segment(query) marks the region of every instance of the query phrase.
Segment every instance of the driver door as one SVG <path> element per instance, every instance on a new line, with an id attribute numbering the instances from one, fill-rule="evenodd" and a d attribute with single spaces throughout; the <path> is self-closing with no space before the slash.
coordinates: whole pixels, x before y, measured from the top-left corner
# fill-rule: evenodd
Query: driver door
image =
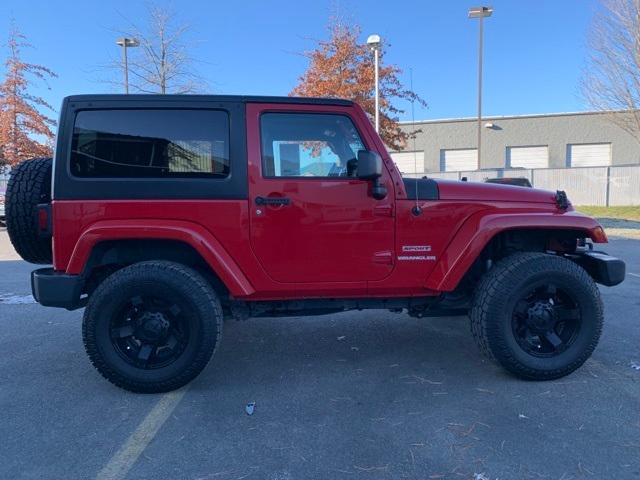
<path id="1" fill-rule="evenodd" d="M 250 230 L 252 248 L 262 267 L 273 280 L 284 283 L 309 284 L 328 282 L 350 282 L 366 288 L 366 281 L 381 280 L 393 270 L 394 222 L 393 188 L 388 172 L 384 171 L 382 180 L 390 192 L 384 200 L 375 200 L 369 195 L 370 183 L 351 176 L 358 150 L 371 148 L 356 127 L 351 108 L 341 106 L 277 105 L 247 104 L 249 172 Z"/>

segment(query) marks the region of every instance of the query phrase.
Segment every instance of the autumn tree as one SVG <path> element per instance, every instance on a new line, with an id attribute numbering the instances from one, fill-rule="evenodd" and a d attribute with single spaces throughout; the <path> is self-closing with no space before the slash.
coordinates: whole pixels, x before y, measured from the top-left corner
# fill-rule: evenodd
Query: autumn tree
<path id="1" fill-rule="evenodd" d="M 318 42 L 317 49 L 303 53 L 310 61 L 308 69 L 299 79 L 299 84 L 290 94 L 295 96 L 330 97 L 344 98 L 355 101 L 373 118 L 375 114 L 375 79 L 373 55 L 366 44 L 360 43 L 359 38 L 361 31 L 358 26 L 347 26 L 334 19 L 328 27 L 330 39 Z M 396 65 L 385 65 L 384 61 L 385 49 L 383 44 L 380 52 L 379 63 L 380 127 L 380 134 L 386 145 L 395 150 L 402 149 L 410 137 L 408 133 L 401 130 L 398 123 L 398 115 L 404 112 L 393 102 L 399 100 L 415 101 L 422 105 L 427 105 L 417 94 L 403 86 L 399 78 L 401 71 Z"/>
<path id="2" fill-rule="evenodd" d="M 640 0 L 603 0 L 593 19 L 588 38 L 588 60 L 581 84 L 582 93 L 588 104 L 594 109 L 604 111 L 627 110 L 626 114 L 613 114 L 609 116 L 612 121 L 633 135 L 640 141 Z"/>
<path id="3" fill-rule="evenodd" d="M 176 13 L 166 8 L 150 5 L 148 9 L 148 19 L 145 27 L 140 27 L 131 21 L 129 28 L 119 31 L 123 36 L 138 40 L 140 44 L 137 48 L 129 49 L 129 74 L 130 88 L 141 93 L 181 94 L 196 93 L 203 90 L 207 85 L 197 73 L 195 67 L 195 61 L 189 53 L 189 43 L 187 38 L 190 28 L 188 24 L 178 23 Z M 113 65 L 119 69 L 123 68 L 123 64 L 119 62 Z"/>
<path id="4" fill-rule="evenodd" d="M 25 37 L 16 27 L 12 26 L 7 45 L 9 54 L 5 64 L 6 70 L 4 79 L 0 86 L 0 165 L 14 165 L 25 159 L 42 156 L 52 156 L 52 143 L 54 136 L 52 129 L 55 125 L 55 121 L 42 113 L 40 109 L 53 110 L 51 106 L 42 98 L 32 93 L 33 80 L 45 81 L 57 75 L 47 68 L 43 66 L 25 62 L 21 56 L 22 49 L 30 46 Z"/>

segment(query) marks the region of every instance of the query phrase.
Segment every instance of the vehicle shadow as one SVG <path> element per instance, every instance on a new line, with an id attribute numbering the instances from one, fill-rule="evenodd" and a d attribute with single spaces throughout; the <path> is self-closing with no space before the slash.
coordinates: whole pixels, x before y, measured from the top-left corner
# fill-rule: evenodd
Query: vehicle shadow
<path id="1" fill-rule="evenodd" d="M 222 344 L 212 363 L 192 388 L 203 390 L 246 386 L 249 381 L 254 388 L 266 388 L 291 381 L 301 387 L 326 382 L 338 389 L 357 390 L 363 388 L 377 389 L 376 385 L 392 382 L 439 387 L 444 378 L 456 378 L 464 382 L 473 376 L 475 381 L 482 381 L 483 376 L 494 377 L 499 370 L 481 356 L 469 332 L 467 317 L 415 319 L 403 314 L 374 310 L 363 312 L 348 312 L 326 316 L 284 318 L 257 318 L 242 322 L 228 322 L 225 326 Z M 503 378 L 507 375 L 500 372 L 499 376 Z"/>

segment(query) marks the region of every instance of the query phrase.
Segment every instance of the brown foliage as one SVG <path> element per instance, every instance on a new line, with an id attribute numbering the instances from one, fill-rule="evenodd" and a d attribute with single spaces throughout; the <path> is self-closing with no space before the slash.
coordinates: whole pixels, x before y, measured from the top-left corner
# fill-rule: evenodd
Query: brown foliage
<path id="1" fill-rule="evenodd" d="M 42 98 L 28 92 L 32 83 L 28 75 L 44 81 L 49 77 L 58 76 L 46 67 L 24 62 L 21 57 L 21 48 L 30 46 L 24 37 L 14 25 L 10 33 L 8 43 L 9 55 L 5 63 L 6 69 L 6 77 L 0 85 L 0 164 L 14 165 L 25 159 L 42 156 L 50 156 L 52 152 L 52 143 L 54 136 L 52 129 L 57 124 L 54 120 L 40 113 L 39 108 L 54 109 Z"/>
<path id="2" fill-rule="evenodd" d="M 329 26 L 330 40 L 319 41 L 316 50 L 303 53 L 310 61 L 309 69 L 299 78 L 300 84 L 290 93 L 294 96 L 344 98 L 357 102 L 373 119 L 375 111 L 375 79 L 373 54 L 366 44 L 359 43 L 358 38 L 361 32 L 359 26 L 347 26 L 334 19 Z M 396 65 L 384 65 L 385 48 L 381 47 L 379 62 L 380 114 L 380 134 L 386 145 L 395 150 L 403 149 L 410 135 L 400 129 L 398 122 L 398 114 L 405 112 L 393 104 L 394 98 L 417 102 L 422 105 L 427 105 L 417 94 L 403 86 L 398 77 L 401 71 Z"/>

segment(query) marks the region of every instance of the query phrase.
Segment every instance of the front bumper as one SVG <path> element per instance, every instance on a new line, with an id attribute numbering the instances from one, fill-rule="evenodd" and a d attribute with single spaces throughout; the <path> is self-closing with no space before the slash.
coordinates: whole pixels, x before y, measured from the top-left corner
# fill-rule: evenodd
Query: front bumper
<path id="1" fill-rule="evenodd" d="M 80 299 L 83 285 L 83 277 L 79 275 L 70 275 L 54 271 L 53 268 L 42 268 L 31 272 L 31 284 L 33 296 L 37 302 L 44 306 L 58 307 L 70 310 L 76 309 L 84 306 L 84 302 Z"/>
<path id="2" fill-rule="evenodd" d="M 575 256 L 575 261 L 585 269 L 597 283 L 607 286 L 613 286 L 622 282 L 625 278 L 626 267 L 624 261 L 600 251 L 586 251 Z"/>

